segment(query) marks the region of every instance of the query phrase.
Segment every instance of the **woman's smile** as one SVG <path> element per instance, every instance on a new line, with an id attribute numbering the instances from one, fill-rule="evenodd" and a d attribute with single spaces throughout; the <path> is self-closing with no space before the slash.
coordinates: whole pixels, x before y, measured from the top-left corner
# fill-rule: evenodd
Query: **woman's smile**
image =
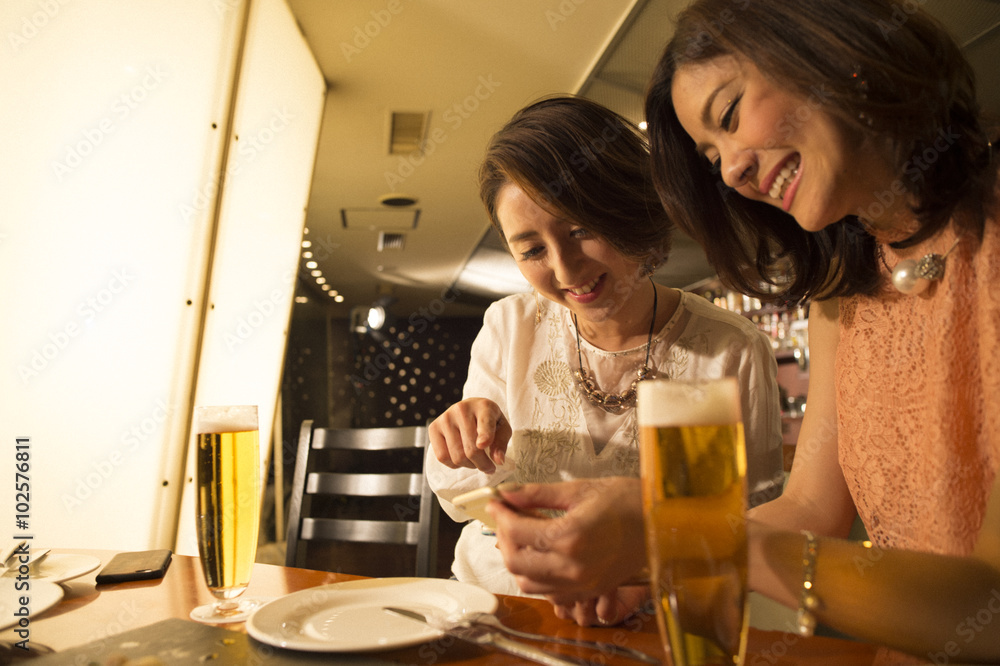
<path id="1" fill-rule="evenodd" d="M 497 197 L 497 213 L 509 248 L 522 274 L 539 295 L 566 307 L 583 321 L 597 324 L 618 319 L 624 320 L 633 316 L 627 307 L 640 282 L 646 283 L 639 262 L 625 257 L 604 239 L 574 221 L 555 214 L 538 205 L 525 191 L 515 184 L 507 184 Z"/>
<path id="2" fill-rule="evenodd" d="M 889 176 L 885 158 L 870 147 L 863 147 L 828 110 L 780 89 L 749 62 L 732 56 L 720 56 L 714 59 L 679 67 L 674 78 L 671 96 L 678 119 L 699 150 L 719 171 L 724 182 L 744 197 L 778 207 L 791 214 L 803 229 L 817 231 L 850 215 L 869 203 L 873 192 Z"/>
<path id="3" fill-rule="evenodd" d="M 588 283 L 578 288 L 567 288 L 566 290 L 580 301 L 591 300 L 599 295 L 598 291 L 598 287 L 601 283 L 605 275 L 601 275 Z M 586 297 L 594 297 L 589 299 Z"/>

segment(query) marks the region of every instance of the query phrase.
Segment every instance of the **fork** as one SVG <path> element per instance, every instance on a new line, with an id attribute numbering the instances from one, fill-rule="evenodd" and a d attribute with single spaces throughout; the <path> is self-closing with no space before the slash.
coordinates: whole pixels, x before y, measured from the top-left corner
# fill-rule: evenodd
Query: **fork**
<path id="1" fill-rule="evenodd" d="M 3 570 L 7 570 L 12 559 L 18 554 L 20 550 L 27 542 L 23 540 L 4 550 L 0 556 L 0 566 L 2 566 Z"/>
<path id="2" fill-rule="evenodd" d="M 627 657 L 650 664 L 661 664 L 660 660 L 643 652 L 612 643 L 537 634 L 514 629 L 506 626 L 494 615 L 480 612 L 466 614 L 454 619 L 457 624 L 476 624 L 488 626 L 515 637 L 554 644 L 558 644 L 588 648 Z"/>
<path id="3" fill-rule="evenodd" d="M 33 549 L 29 551 L 28 558 L 24 563 L 14 558 L 22 554 L 21 548 L 28 542 L 22 541 L 14 545 L 12 549 L 4 553 L 0 562 L 0 566 L 3 567 L 2 572 L 10 571 L 18 566 L 23 565 L 31 566 L 36 565 L 49 554 L 50 549 Z"/>

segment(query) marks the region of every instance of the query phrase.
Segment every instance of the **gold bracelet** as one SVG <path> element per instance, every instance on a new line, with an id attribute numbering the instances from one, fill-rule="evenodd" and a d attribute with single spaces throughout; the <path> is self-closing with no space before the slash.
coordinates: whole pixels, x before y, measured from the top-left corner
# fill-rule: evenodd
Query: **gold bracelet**
<path id="1" fill-rule="evenodd" d="M 819 598 L 814 591 L 816 559 L 818 548 L 818 541 L 814 534 L 805 530 L 801 532 L 805 538 L 803 550 L 803 580 L 797 615 L 797 631 L 800 636 L 809 637 L 813 635 L 817 622 L 814 612 L 820 608 L 821 603 Z"/>

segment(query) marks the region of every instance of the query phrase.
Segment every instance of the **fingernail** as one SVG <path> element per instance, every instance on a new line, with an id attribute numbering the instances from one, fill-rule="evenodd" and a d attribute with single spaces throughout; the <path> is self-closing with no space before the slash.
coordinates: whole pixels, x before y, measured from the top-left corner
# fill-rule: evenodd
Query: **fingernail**
<path id="1" fill-rule="evenodd" d="M 512 492 L 516 491 L 520 489 L 522 485 L 521 483 L 510 481 L 512 482 L 504 482 L 498 485 L 497 488 L 500 491 L 508 491 Z"/>

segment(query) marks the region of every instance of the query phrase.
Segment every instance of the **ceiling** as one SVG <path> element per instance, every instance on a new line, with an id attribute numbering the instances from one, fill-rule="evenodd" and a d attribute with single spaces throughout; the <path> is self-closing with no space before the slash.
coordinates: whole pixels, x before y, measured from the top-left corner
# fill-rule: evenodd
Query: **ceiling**
<path id="1" fill-rule="evenodd" d="M 471 0 L 380 0 L 366 3 L 323 0 L 287 0 L 327 82 L 328 90 L 306 222 L 310 256 L 302 258 L 300 296 L 323 304 L 331 316 L 347 318 L 353 308 L 365 308 L 381 296 L 397 318 L 428 310 L 438 316 L 476 316 L 491 299 L 527 288 L 514 263 L 495 238 L 478 197 L 476 177 L 479 162 L 490 137 L 522 106 L 551 93 L 577 93 L 592 98 L 639 122 L 646 82 L 669 35 L 673 17 L 689 0 L 506 0 L 502 3 Z M 1000 58 L 1000 3 L 995 0 L 923 0 L 922 4 L 950 27 L 977 68 L 986 107 L 1000 111 L 1000 89 L 995 64 Z M 699 247 L 682 236 L 656 280 L 683 288 L 713 275 Z M 388 195 L 412 197 L 414 204 L 393 207 L 381 203 Z M 414 137 L 404 121 L 415 120 L 420 151 L 404 145 Z M 391 152 L 394 113 L 396 134 L 403 147 Z"/>

